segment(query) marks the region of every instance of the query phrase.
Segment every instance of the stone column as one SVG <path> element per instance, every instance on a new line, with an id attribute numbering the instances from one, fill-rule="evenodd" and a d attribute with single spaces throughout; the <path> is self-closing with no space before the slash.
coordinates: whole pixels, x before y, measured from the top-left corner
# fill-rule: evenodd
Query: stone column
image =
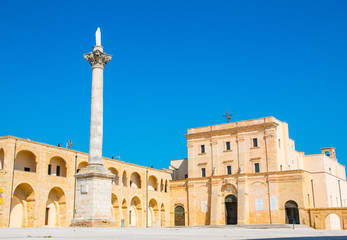
<path id="1" fill-rule="evenodd" d="M 220 178 L 216 179 L 211 179 L 211 199 L 210 218 L 210 225 L 223 225 L 224 223 L 222 215 L 222 207 L 226 207 L 224 206 L 223 206 L 221 197 L 220 192 L 221 194 L 221 188 L 220 184 L 221 180 Z"/>
<path id="2" fill-rule="evenodd" d="M 103 166 L 102 159 L 103 116 L 103 73 L 104 67 L 111 59 L 113 56 L 103 53 L 103 46 L 94 46 L 92 53 L 84 54 L 84 58 L 92 65 L 92 82 L 91 105 L 90 130 L 89 158 L 87 167 L 81 170 L 75 176 L 77 180 L 77 184 L 75 204 L 75 211 L 74 218 L 72 221 L 71 226 L 93 227 L 96 226 L 115 226 L 115 221 L 111 216 L 111 210 L 112 176 L 110 172 Z"/>

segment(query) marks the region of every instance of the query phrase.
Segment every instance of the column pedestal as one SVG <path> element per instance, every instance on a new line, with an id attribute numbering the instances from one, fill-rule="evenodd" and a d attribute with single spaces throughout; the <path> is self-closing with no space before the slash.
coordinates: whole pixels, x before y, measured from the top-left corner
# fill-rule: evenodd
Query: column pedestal
<path id="1" fill-rule="evenodd" d="M 71 224 L 72 227 L 111 227 L 116 225 L 114 220 L 111 215 L 111 203 L 112 181 L 113 177 L 105 167 L 101 165 L 88 165 L 88 166 L 75 175 L 77 181 L 75 214 Z"/>

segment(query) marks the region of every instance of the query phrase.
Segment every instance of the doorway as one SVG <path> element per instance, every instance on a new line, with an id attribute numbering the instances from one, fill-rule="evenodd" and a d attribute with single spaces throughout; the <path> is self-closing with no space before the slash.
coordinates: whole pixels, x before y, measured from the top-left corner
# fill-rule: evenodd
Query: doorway
<path id="1" fill-rule="evenodd" d="M 184 208 L 181 206 L 177 206 L 175 209 L 174 213 L 175 217 L 175 226 L 185 226 L 185 215 Z"/>
<path id="2" fill-rule="evenodd" d="M 286 219 L 285 219 L 286 224 L 300 224 L 299 216 L 299 212 L 297 203 L 295 201 L 289 200 L 291 201 L 287 201 L 285 205 Z"/>
<path id="3" fill-rule="evenodd" d="M 236 225 L 237 223 L 237 198 L 233 195 L 228 195 L 225 199 L 225 203 L 226 211 L 225 209 L 226 215 L 226 224 L 229 225 Z"/>

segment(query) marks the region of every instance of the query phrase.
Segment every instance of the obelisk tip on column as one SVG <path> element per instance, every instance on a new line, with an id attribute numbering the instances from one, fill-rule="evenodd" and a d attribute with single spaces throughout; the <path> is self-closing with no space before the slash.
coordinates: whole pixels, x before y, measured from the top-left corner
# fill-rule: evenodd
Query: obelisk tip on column
<path id="1" fill-rule="evenodd" d="M 101 34 L 100 29 L 98 26 L 96 33 L 95 32 L 96 40 L 96 46 L 101 46 Z"/>

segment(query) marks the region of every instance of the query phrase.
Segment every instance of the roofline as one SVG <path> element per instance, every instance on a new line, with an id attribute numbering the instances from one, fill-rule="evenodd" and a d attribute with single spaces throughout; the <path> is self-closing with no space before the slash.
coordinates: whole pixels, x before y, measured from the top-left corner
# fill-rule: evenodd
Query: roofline
<path id="1" fill-rule="evenodd" d="M 29 139 L 25 139 L 9 135 L 5 136 L 0 137 L 0 140 L 7 139 L 13 139 L 25 142 L 36 144 L 53 148 L 70 152 L 77 154 L 88 155 L 88 153 L 83 152 L 75 150 L 72 150 L 56 146 L 48 144 L 35 141 Z M 129 164 L 135 166 L 144 168 L 148 170 L 152 170 L 161 172 L 165 173 L 169 173 L 163 170 L 152 168 L 136 164 L 119 160 L 113 159 L 106 157 L 102 157 L 102 159 L 118 162 L 122 164 Z"/>

